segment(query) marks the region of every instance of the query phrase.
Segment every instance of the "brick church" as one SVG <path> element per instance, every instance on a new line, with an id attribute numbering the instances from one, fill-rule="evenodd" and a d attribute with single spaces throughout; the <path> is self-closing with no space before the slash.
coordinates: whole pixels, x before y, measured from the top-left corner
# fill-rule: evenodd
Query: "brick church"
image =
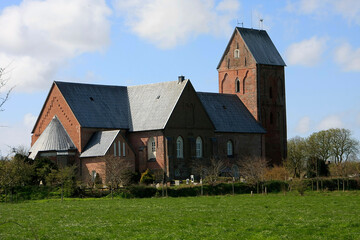
<path id="1" fill-rule="evenodd" d="M 32 131 L 30 158 L 48 157 L 60 165 L 78 164 L 80 176 L 99 174 L 105 180 L 106 156 L 113 156 L 124 159 L 132 164 L 134 171 L 142 172 L 148 169 L 153 170 L 162 169 L 170 179 L 184 179 L 193 174 L 192 163 L 200 159 L 206 161 L 212 157 L 225 160 L 233 164 L 237 159 L 247 156 L 264 156 L 273 164 L 280 164 L 285 157 L 287 149 L 284 62 L 266 31 L 236 27 L 217 67 L 219 75 L 219 93 L 196 92 L 190 81 L 181 76 L 175 81 L 135 86 L 118 86 L 72 83 L 54 81 Z"/>

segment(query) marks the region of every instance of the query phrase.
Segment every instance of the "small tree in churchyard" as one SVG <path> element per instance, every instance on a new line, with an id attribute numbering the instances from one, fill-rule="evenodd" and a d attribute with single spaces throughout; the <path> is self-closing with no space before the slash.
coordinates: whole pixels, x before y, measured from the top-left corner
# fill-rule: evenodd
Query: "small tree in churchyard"
<path id="1" fill-rule="evenodd" d="M 50 174 L 47 175 L 46 181 L 48 185 L 59 186 L 60 186 L 61 192 L 61 201 L 63 201 L 64 191 L 64 187 L 70 196 L 71 195 L 73 194 L 73 191 L 76 186 L 76 182 L 75 177 L 76 166 L 74 165 L 72 166 L 67 166 L 57 169 L 59 170 L 53 169 L 52 169 Z"/>
<path id="2" fill-rule="evenodd" d="M 106 171 L 106 183 L 110 186 L 112 199 L 113 197 L 113 189 L 118 187 L 120 185 L 126 185 L 130 183 L 131 179 L 131 172 L 132 164 L 128 161 L 126 159 L 109 155 L 105 157 Z"/>
<path id="3" fill-rule="evenodd" d="M 264 179 L 268 164 L 268 162 L 265 158 L 256 156 L 250 156 L 239 159 L 238 162 L 240 175 L 246 179 L 246 181 L 252 184 L 255 184 L 257 188 L 257 193 L 259 193 L 259 183 L 263 181 L 264 181 Z"/>

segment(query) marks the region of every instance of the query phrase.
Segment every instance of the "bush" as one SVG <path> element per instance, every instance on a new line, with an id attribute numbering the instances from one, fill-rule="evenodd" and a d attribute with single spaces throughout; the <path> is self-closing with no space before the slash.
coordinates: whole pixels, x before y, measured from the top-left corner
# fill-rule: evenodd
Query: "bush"
<path id="1" fill-rule="evenodd" d="M 275 180 L 273 181 L 268 181 L 264 183 L 264 187 L 266 187 L 268 193 L 277 193 L 285 191 L 288 189 L 289 185 L 287 182 Z"/>
<path id="2" fill-rule="evenodd" d="M 147 184 L 152 184 L 155 180 L 155 176 L 151 173 L 149 169 L 146 170 L 146 171 L 141 174 L 140 183 Z"/>
<path id="3" fill-rule="evenodd" d="M 151 187 L 140 185 L 133 185 L 126 188 L 127 189 L 128 189 L 130 194 L 134 197 L 137 198 L 145 198 L 154 197 L 156 193 L 157 189 L 153 187 Z"/>

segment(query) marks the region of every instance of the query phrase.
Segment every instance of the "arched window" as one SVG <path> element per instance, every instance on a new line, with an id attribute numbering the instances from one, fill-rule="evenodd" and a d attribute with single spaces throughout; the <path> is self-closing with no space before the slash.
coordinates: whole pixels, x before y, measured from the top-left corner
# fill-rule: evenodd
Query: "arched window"
<path id="1" fill-rule="evenodd" d="M 245 81 L 246 79 L 244 77 L 243 82 L 243 93 L 244 95 L 246 91 L 245 90 Z"/>
<path id="2" fill-rule="evenodd" d="M 235 84 L 236 86 L 236 90 L 235 88 L 236 92 L 240 92 L 240 81 L 237 77 Z"/>
<path id="3" fill-rule="evenodd" d="M 227 145 L 227 156 L 233 156 L 233 144 L 231 140 L 228 140 Z"/>
<path id="4" fill-rule="evenodd" d="M 177 148 L 176 146 L 177 152 L 177 158 L 183 158 L 183 140 L 181 136 L 179 136 L 176 141 L 176 144 Z"/>
<path id="5" fill-rule="evenodd" d="M 201 137 L 197 137 L 196 140 L 196 157 L 198 158 L 202 158 L 203 153 L 202 148 L 203 150 L 202 141 Z"/>
<path id="6" fill-rule="evenodd" d="M 148 160 L 152 159 L 156 159 L 156 145 L 155 138 L 151 137 L 148 141 Z"/>
<path id="7" fill-rule="evenodd" d="M 230 59 L 228 59 L 227 66 L 228 70 L 230 67 Z"/>
<path id="8" fill-rule="evenodd" d="M 270 124 L 273 124 L 273 114 L 274 113 L 270 112 Z"/>
<path id="9" fill-rule="evenodd" d="M 239 58 L 240 57 L 240 53 L 239 49 L 235 49 L 234 52 L 234 58 Z"/>

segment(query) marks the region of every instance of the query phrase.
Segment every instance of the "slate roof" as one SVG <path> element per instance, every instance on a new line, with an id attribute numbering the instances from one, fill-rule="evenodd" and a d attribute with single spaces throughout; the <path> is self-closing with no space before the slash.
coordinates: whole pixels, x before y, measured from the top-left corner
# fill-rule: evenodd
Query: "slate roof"
<path id="1" fill-rule="evenodd" d="M 130 126 L 130 131 L 142 131 L 149 130 L 164 129 L 167 122 L 174 109 L 176 104 L 189 80 L 185 80 L 179 84 L 177 81 L 165 82 L 153 84 L 134 86 L 128 87 L 128 91 L 130 112 L 131 119 Z"/>
<path id="2" fill-rule="evenodd" d="M 128 129 L 129 127 L 128 101 L 127 88 L 120 86 L 113 86 L 89 84 L 62 82 L 57 81 L 55 82 L 68 104 L 74 114 L 82 127 L 107 128 L 117 128 Z"/>
<path id="3" fill-rule="evenodd" d="M 236 30 L 240 35 L 244 41 L 250 52 L 253 56 L 257 64 L 261 64 L 268 65 L 287 66 L 277 50 L 271 39 L 265 30 L 252 29 L 239 27 L 236 27 L 233 35 L 229 42 L 228 47 L 233 38 Z M 217 67 L 218 69 L 225 56 L 226 51 L 225 51 Z"/>
<path id="4" fill-rule="evenodd" d="M 83 153 L 79 156 L 82 157 L 95 157 L 104 156 L 110 147 L 117 136 L 119 134 L 120 130 L 113 130 L 111 131 L 99 131 L 94 133 L 84 149 Z"/>
<path id="5" fill-rule="evenodd" d="M 54 117 L 34 144 L 31 148 L 29 152 L 30 152 L 29 158 L 33 159 L 37 156 L 38 152 L 47 151 L 60 151 L 75 150 L 76 148 L 74 144 L 61 123 L 57 117 L 58 116 L 54 116 Z"/>
<path id="6" fill-rule="evenodd" d="M 55 82 L 78 120 L 82 127 L 117 129 L 128 129 L 131 131 L 141 131 L 163 129 L 165 126 L 188 80 L 181 82 L 175 81 L 127 87 L 119 86 L 111 86 L 90 84 L 86 84 L 63 82 Z"/>
<path id="7" fill-rule="evenodd" d="M 226 132 L 249 133 L 267 133 L 262 127 L 255 119 L 237 96 L 233 94 L 225 94 L 211 93 L 197 92 L 200 99 L 211 120 L 215 126 L 216 132 Z"/>

